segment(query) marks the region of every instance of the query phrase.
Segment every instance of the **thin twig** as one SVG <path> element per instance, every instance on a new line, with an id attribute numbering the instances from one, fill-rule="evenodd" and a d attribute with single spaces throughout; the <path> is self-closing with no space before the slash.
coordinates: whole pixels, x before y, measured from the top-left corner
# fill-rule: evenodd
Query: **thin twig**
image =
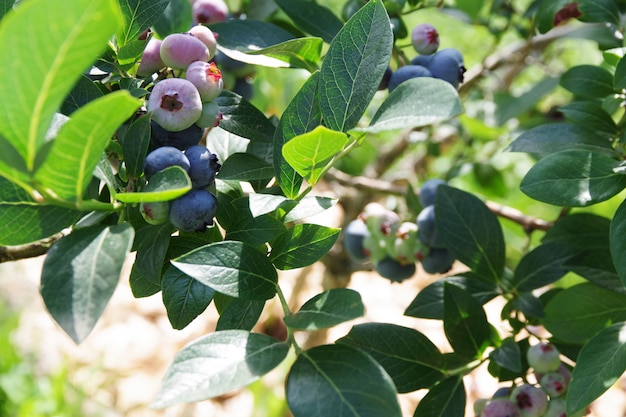
<path id="1" fill-rule="evenodd" d="M 11 246 L 0 246 L 0 263 L 37 257 L 46 254 L 52 245 L 65 235 L 61 232 L 39 241 L 21 245 Z"/>

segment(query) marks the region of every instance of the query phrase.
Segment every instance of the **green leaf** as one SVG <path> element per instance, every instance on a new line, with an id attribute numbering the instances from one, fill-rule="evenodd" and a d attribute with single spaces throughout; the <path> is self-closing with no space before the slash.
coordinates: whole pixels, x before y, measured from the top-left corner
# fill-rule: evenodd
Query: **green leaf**
<path id="1" fill-rule="evenodd" d="M 592 152 L 581 150 L 566 150 L 548 156 L 542 159 L 533 166 L 523 179 L 520 186 L 521 190 L 530 197 L 540 201 L 558 206 L 571 207 L 584 207 L 604 201 L 614 196 L 626 187 L 626 176 L 614 173 L 614 169 L 619 165 L 618 161 L 602 153 Z"/>
<path id="2" fill-rule="evenodd" d="M 251 331 L 258 321 L 265 306 L 265 300 L 248 300 L 237 298 L 233 298 L 221 312 L 216 327 L 217 331 L 234 329 Z"/>
<path id="3" fill-rule="evenodd" d="M 626 57 L 622 56 L 617 65 L 615 70 L 614 81 L 614 90 L 621 90 L 626 89 Z"/>
<path id="4" fill-rule="evenodd" d="M 35 181 L 58 197 L 67 200 L 76 199 L 80 201 L 103 151 L 118 127 L 133 114 L 140 104 L 139 100 L 132 98 L 125 90 L 109 94 L 89 103 L 73 113 L 69 121 L 62 126 L 43 162 L 35 174 Z M 114 112 L 108 111 L 115 108 Z M 107 113 L 107 117 L 101 116 Z"/>
<path id="5" fill-rule="evenodd" d="M 578 250 L 605 249 L 609 249 L 609 233 L 612 221 L 607 218 L 590 213 L 574 213 L 558 219 L 552 228 L 548 230 L 542 239 L 542 243 L 558 243 L 562 245 L 566 245 Z"/>
<path id="6" fill-rule="evenodd" d="M 287 198 L 281 195 L 266 194 L 258 193 L 249 194 L 249 203 L 250 211 L 253 217 L 257 217 L 266 214 L 274 212 L 279 209 L 287 209 L 291 208 L 297 204 L 296 201 Z"/>
<path id="7" fill-rule="evenodd" d="M 355 128 L 355 130 L 374 133 L 388 130 L 417 128 L 441 122 L 458 115 L 463 111 L 456 89 L 446 82 L 435 78 L 414 78 L 402 83 L 392 91 L 373 117 L 369 127 Z"/>
<path id="8" fill-rule="evenodd" d="M 607 249 L 597 249 L 582 251 L 568 260 L 564 266 L 568 270 L 578 275 L 595 284 L 617 293 L 626 294 L 626 288 L 623 282 L 620 278 L 612 262 L 607 262 L 607 255 L 610 251 L 607 245 Z"/>
<path id="9" fill-rule="evenodd" d="M 331 248 L 335 243 L 339 237 L 340 229 L 327 227 L 313 224 L 297 224 L 276 238 L 272 243 L 272 248 L 270 259 L 276 268 L 283 270 L 299 268 L 310 265 L 322 258 Z"/>
<path id="10" fill-rule="evenodd" d="M 513 338 L 506 338 L 502 344 L 490 353 L 489 358 L 500 366 L 513 372 L 518 373 L 522 371 L 522 357 L 520 348 Z"/>
<path id="11" fill-rule="evenodd" d="M 163 304 L 166 308 L 168 317 L 172 328 L 179 330 L 183 329 L 205 310 L 211 302 L 215 292 L 211 288 L 188 276 L 172 266 L 169 266 L 163 274 L 161 283 Z"/>
<path id="12" fill-rule="evenodd" d="M 626 341 L 624 337 L 626 330 L 626 324 L 621 321 L 603 330 L 586 343 L 582 348 L 579 354 L 573 371 L 566 401 L 567 415 L 572 415 L 577 412 L 584 409 L 616 383 L 626 370 Z"/>
<path id="13" fill-rule="evenodd" d="M 293 21 L 299 28 L 312 35 L 322 38 L 325 42 L 330 43 L 343 26 L 343 22 L 331 12 L 328 8 L 306 0 L 275 0 L 279 6 Z"/>
<path id="14" fill-rule="evenodd" d="M 290 410 L 295 417 L 322 417 L 346 415 L 364 417 L 398 417 L 402 415 L 393 381 L 381 366 L 367 354 L 355 348 L 343 345 L 323 345 L 305 351 L 300 354 L 291 368 L 286 381 L 286 397 Z"/>
<path id="15" fill-rule="evenodd" d="M 578 8 L 583 15 L 578 19 L 584 22 L 611 23 L 618 26 L 621 26 L 621 14 L 617 4 L 612 0 L 579 0 Z"/>
<path id="16" fill-rule="evenodd" d="M 392 378 L 399 393 L 405 393 L 431 387 L 443 379 L 442 370 L 444 366 L 443 356 L 436 346 L 424 335 L 416 330 L 394 324 L 380 323 L 366 323 L 354 326 L 347 335 L 339 339 L 336 343 L 345 344 L 363 350 L 374 358 L 386 371 Z"/>
<path id="17" fill-rule="evenodd" d="M 117 200 L 127 203 L 170 201 L 187 193 L 191 188 L 191 181 L 185 170 L 178 166 L 170 166 L 154 174 L 145 188 L 140 192 L 117 193 L 115 196 Z"/>
<path id="18" fill-rule="evenodd" d="M 577 254 L 568 247 L 559 243 L 545 243 L 535 248 L 524 255 L 515 269 L 512 286 L 520 291 L 530 291 L 544 286 L 554 282 L 561 278 L 567 272 L 564 267 L 565 263 Z"/>
<path id="19" fill-rule="evenodd" d="M 349 137 L 344 133 L 331 130 L 322 126 L 318 126 L 310 132 L 299 135 L 293 138 L 283 145 L 282 153 L 284 158 L 312 187 L 316 184 L 329 165 L 333 163 L 335 156 L 341 152 L 350 141 Z"/>
<path id="20" fill-rule="evenodd" d="M 102 92 L 88 76 L 82 75 L 78 80 L 66 98 L 61 107 L 60 112 L 68 116 L 72 113 L 88 103 L 103 96 Z"/>
<path id="21" fill-rule="evenodd" d="M 360 317 L 364 314 L 364 307 L 359 293 L 353 290 L 345 288 L 335 288 L 318 294 L 304 303 L 300 309 L 294 314 L 284 317 L 283 320 L 287 326 L 293 329 L 311 331 L 332 327 L 338 324 Z"/>
<path id="22" fill-rule="evenodd" d="M 58 241 L 49 251 L 43 266 L 41 281 L 41 294 L 48 310 L 55 320 L 76 343 L 82 342 L 92 331 L 114 291 L 118 283 L 121 270 L 132 243 L 134 231 L 129 223 L 111 226 L 98 226 L 75 230 L 69 235 Z"/>
<path id="23" fill-rule="evenodd" d="M 224 198 L 218 195 L 218 210 L 217 217 L 220 225 L 227 229 L 226 239 L 241 241 L 253 246 L 263 245 L 265 243 L 271 241 L 286 231 L 285 225 L 279 220 L 273 217 L 272 213 L 254 217 L 250 210 L 249 198 L 242 198 L 223 204 Z"/>
<path id="24" fill-rule="evenodd" d="M 554 296 L 548 303 L 545 309 L 546 316 L 543 320 L 544 326 L 557 338 L 568 342 L 579 343 L 587 341 L 597 333 L 612 324 L 626 320 L 626 295 L 616 293 L 590 283 L 584 283 L 565 289 Z"/>
<path id="25" fill-rule="evenodd" d="M 10 11 L 11 11 L 15 3 L 15 0 L 2 0 L 0 3 L 0 19 L 1 19 Z"/>
<path id="26" fill-rule="evenodd" d="M 503 273 L 505 264 L 505 245 L 501 227 L 495 215 L 487 208 L 485 204 L 472 194 L 447 186 L 439 186 L 437 193 L 435 208 L 437 229 L 446 244 L 447 249 L 460 261 L 466 265 L 481 278 L 492 283 L 499 282 Z"/>
<path id="27" fill-rule="evenodd" d="M 0 133 L 18 153 L 27 170 L 32 172 L 35 168 L 35 161 L 39 148 L 44 144 L 46 132 L 55 113 L 59 108 L 79 77 L 97 58 L 104 50 L 109 39 L 121 22 L 121 15 L 115 0 L 68 0 L 61 3 L 44 0 L 30 0 L 5 17 L 0 26 L 0 59 L 11 64 L 0 67 L 0 96 L 15 98 L 0 103 Z M 34 27 L 43 28 L 48 30 L 28 30 Z M 116 112 L 107 112 L 113 119 Z M 37 55 L 37 59 L 33 59 L 33 50 Z M 1 155 L 3 160 L 11 155 Z"/>
<path id="28" fill-rule="evenodd" d="M 448 277 L 438 280 L 430 284 L 421 290 L 407 308 L 404 313 L 405 315 L 420 318 L 444 320 L 444 284 L 449 283 L 460 287 L 472 295 L 482 305 L 499 295 L 498 290 L 496 286 L 478 278 L 471 273 L 467 273 L 462 276 Z"/>
<path id="29" fill-rule="evenodd" d="M 462 417 L 465 415 L 466 401 L 466 394 L 462 376 L 453 376 L 443 381 L 431 388 L 424 398 L 421 399 L 412 417 Z"/>
<path id="30" fill-rule="evenodd" d="M 277 273 L 269 260 L 255 248 L 242 242 L 232 241 L 224 241 L 203 246 L 171 261 L 173 265 L 185 273 L 217 291 L 232 296 L 252 300 L 266 300 L 271 298 L 276 294 Z"/>
<path id="31" fill-rule="evenodd" d="M 319 101 L 324 123 L 330 129 L 344 132 L 354 128 L 373 98 L 390 61 L 393 41 L 390 22 L 381 0 L 369 2 L 356 13 L 338 33 L 331 43 L 322 65 L 320 73 L 319 92 Z"/>
<path id="32" fill-rule="evenodd" d="M 167 222 L 161 225 L 151 225 L 145 222 L 139 213 L 138 208 L 134 208 L 130 211 L 129 216 L 136 231 L 136 236 L 133 245 L 133 250 L 137 250 L 135 261 L 132 267 L 129 280 L 133 295 L 137 298 L 150 296 L 161 290 L 161 277 L 167 251 L 173 230 L 173 227 Z"/>
<path id="33" fill-rule="evenodd" d="M 273 177 L 274 171 L 272 166 L 262 159 L 248 153 L 234 153 L 227 158 L 223 163 L 218 173 L 218 177 L 223 180 L 239 180 L 243 181 L 269 179 Z"/>
<path id="34" fill-rule="evenodd" d="M 563 113 L 567 120 L 574 124 L 587 130 L 591 130 L 608 138 L 615 138 L 618 133 L 618 128 L 616 124 L 609 113 L 604 109 L 600 103 L 593 101 L 575 101 L 559 108 L 559 111 Z"/>
<path id="35" fill-rule="evenodd" d="M 585 98 L 598 99 L 602 99 L 614 93 L 613 84 L 613 76 L 609 71 L 601 67 L 593 65 L 581 65 L 570 68 L 562 74 L 560 82 L 561 86 L 578 96 Z"/>
<path id="36" fill-rule="evenodd" d="M 275 131 L 274 139 L 273 165 L 274 165 L 275 176 L 281 188 L 287 197 L 293 199 L 298 196 L 302 182 L 302 177 L 289 164 L 283 156 L 282 148 L 286 142 L 299 135 L 309 132 L 322 123 L 317 92 L 318 87 L 319 71 L 310 76 L 286 108 Z"/>
<path id="37" fill-rule="evenodd" d="M 569 123 L 549 123 L 540 125 L 525 132 L 516 138 L 506 150 L 510 152 L 523 152 L 531 154 L 538 158 L 542 158 L 551 154 L 569 149 L 579 149 L 612 154 L 613 152 L 610 141 L 594 132 Z"/>
<path id="38" fill-rule="evenodd" d="M 181 403 L 200 401 L 219 396 L 250 384 L 280 364 L 285 358 L 289 350 L 289 345 L 264 334 L 251 333 L 241 330 L 225 330 L 209 334 L 190 343 L 177 353 L 165 376 L 160 390 L 151 406 L 155 408 L 163 408 Z"/>
<path id="39" fill-rule="evenodd" d="M 68 227 L 78 220 L 81 215 L 80 211 L 68 209 L 56 206 L 38 204 L 20 187 L 0 176 L 0 246 L 7 246 L 20 245 L 46 238 Z"/>
<path id="40" fill-rule="evenodd" d="M 262 63 L 269 66 L 300 68 L 313 72 L 317 70 L 322 50 L 323 42 L 320 38 L 296 38 L 268 47 L 258 50 L 250 51 L 245 54 L 237 54 L 233 57 L 243 62 L 254 64 L 258 62 L 261 57 L 263 59 Z M 268 65 L 265 56 L 280 61 L 274 65 Z M 227 54 L 234 54 L 228 50 Z"/>
<path id="41" fill-rule="evenodd" d="M 154 23 L 154 29 L 161 39 L 172 33 L 182 33 L 188 31 L 192 24 L 192 9 L 191 2 L 187 0 L 171 0 L 165 2 L 167 6 L 163 11 L 159 18 Z"/>
<path id="42" fill-rule="evenodd" d="M 224 90 L 219 97 L 214 100 L 218 105 L 223 117 L 219 124 L 221 128 L 238 136 L 255 141 L 272 143 L 275 130 L 274 126 L 268 118 L 258 109 L 249 102 L 238 95 L 228 90 Z"/>
<path id="43" fill-rule="evenodd" d="M 336 204 L 338 200 L 335 198 L 316 196 L 307 196 L 299 200 L 298 204 L 287 213 L 284 218 L 284 222 L 291 222 L 311 217 L 324 212 Z"/>
<path id="44" fill-rule="evenodd" d="M 444 331 L 449 342 L 453 348 L 455 353 L 463 357 L 470 358 L 479 358 L 489 345 L 491 336 L 491 329 L 485 313 L 481 305 L 471 294 L 454 284 L 446 283 L 444 286 Z"/>
<path id="45" fill-rule="evenodd" d="M 125 132 L 122 144 L 124 155 L 124 163 L 126 168 L 126 172 L 128 176 L 136 179 L 140 178 L 143 173 L 143 166 L 145 158 L 147 154 L 151 139 L 151 128 L 150 121 L 150 114 L 146 114 L 133 121 Z"/>
<path id="46" fill-rule="evenodd" d="M 610 244 L 610 253 L 612 258 L 612 262 L 624 286 L 626 286 L 626 243 L 624 240 L 624 233 L 626 233 L 626 202 L 622 202 L 615 213 L 610 225 L 610 232 L 609 236 Z"/>
<path id="47" fill-rule="evenodd" d="M 136 40 L 141 33 L 153 25 L 159 18 L 169 3 L 169 0 L 118 0 L 125 21 L 124 26 L 117 31 L 116 36 L 118 47 L 122 47 L 132 41 Z"/>

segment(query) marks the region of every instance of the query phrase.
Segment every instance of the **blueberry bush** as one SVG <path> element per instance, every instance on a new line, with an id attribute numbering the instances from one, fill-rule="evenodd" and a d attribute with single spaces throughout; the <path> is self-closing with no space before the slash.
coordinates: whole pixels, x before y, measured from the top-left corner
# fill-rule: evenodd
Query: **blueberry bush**
<path id="1" fill-rule="evenodd" d="M 401 417 L 399 394 L 426 390 L 413 416 L 463 416 L 468 405 L 464 377 L 484 364 L 503 389 L 473 404 L 477 416 L 579 416 L 625 372 L 626 318 L 626 172 L 624 2 L 615 0 L 349 0 L 345 1 L 281 0 L 238 1 L 204 0 L 1 0 L 0 13 L 0 261 L 46 255 L 41 275 L 41 295 L 51 316 L 76 344 L 89 336 L 116 288 L 125 261 L 133 253 L 129 287 L 137 299 L 160 293 L 173 329 L 184 329 L 213 303 L 220 315 L 216 330 L 185 346 L 175 357 L 151 406 L 159 408 L 216 397 L 248 385 L 289 359 L 284 387 L 287 404 L 294 417 L 363 416 Z M 405 306 L 405 316 L 441 321 L 451 352 L 442 352 L 425 333 L 392 323 L 362 322 L 331 343 L 304 347 L 294 333 L 323 330 L 362 317 L 366 308 L 358 291 L 346 288 L 352 272 L 371 270 L 394 286 L 422 272 L 438 277 Z M 293 311 L 282 289 L 279 272 L 307 267 L 320 261 L 334 283 Z M 283 307 L 284 337 L 253 331 L 267 302 L 276 298 Z M 344 212 L 343 227 L 322 226 L 306 220 L 339 205 Z M 484 305 L 497 298 L 504 301 L 498 324 L 488 320 Z M 475 31 L 457 46 L 447 39 L 456 28 Z M 284 71 L 306 75 L 296 84 Z M 334 198 L 315 192 L 330 185 Z M 288 95 L 282 108 L 278 94 Z"/>

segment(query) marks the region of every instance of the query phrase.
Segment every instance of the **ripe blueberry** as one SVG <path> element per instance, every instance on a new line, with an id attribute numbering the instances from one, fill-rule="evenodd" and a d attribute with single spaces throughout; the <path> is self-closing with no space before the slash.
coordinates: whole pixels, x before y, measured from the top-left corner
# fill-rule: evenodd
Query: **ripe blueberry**
<path id="1" fill-rule="evenodd" d="M 432 74 L 433 77 L 446 81 L 456 88 L 458 87 L 463 80 L 463 75 L 465 71 L 463 56 L 456 48 L 445 48 L 435 53 L 429 63 L 428 68 Z"/>
<path id="2" fill-rule="evenodd" d="M 390 92 L 396 88 L 403 82 L 413 78 L 424 77 L 431 77 L 434 75 L 427 68 L 419 65 L 406 65 L 397 69 L 391 76 L 388 83 L 388 88 Z"/>
<path id="3" fill-rule="evenodd" d="M 166 130 L 154 121 L 151 121 L 151 150 L 163 146 L 172 146 L 182 150 L 199 143 L 203 134 L 203 129 L 196 124 L 193 124 L 189 127 L 180 131 L 174 132 Z"/>
<path id="4" fill-rule="evenodd" d="M 435 220 L 435 205 L 428 205 L 422 210 L 417 217 L 416 222 L 418 226 L 418 239 L 425 245 L 435 248 L 445 248 L 445 243 L 437 231 Z"/>
<path id="5" fill-rule="evenodd" d="M 375 263 L 375 267 L 378 274 L 394 282 L 400 282 L 413 276 L 416 271 L 415 263 L 404 264 L 388 256 Z"/>
<path id="6" fill-rule="evenodd" d="M 179 166 L 188 172 L 190 168 L 190 164 L 188 159 L 181 150 L 170 146 L 163 146 L 154 150 L 147 155 L 144 161 L 144 172 L 145 178 L 149 181 L 154 174 L 162 170 L 171 166 Z"/>
<path id="7" fill-rule="evenodd" d="M 207 190 L 203 189 L 192 189 L 181 197 L 177 198 L 171 202 L 169 219 L 174 227 L 183 232 L 202 232 L 206 230 L 206 227 L 212 225 L 214 217 L 217 211 L 217 200 L 213 194 Z"/>
<path id="8" fill-rule="evenodd" d="M 368 259 L 368 253 L 364 246 L 364 240 L 370 234 L 365 223 L 360 219 L 355 219 L 348 224 L 344 229 L 343 246 L 349 256 L 354 259 L 360 261 L 364 261 Z"/>
<path id="9" fill-rule="evenodd" d="M 393 72 L 392 67 L 388 66 L 384 73 L 380 83 L 378 87 L 378 90 L 383 90 L 388 88 L 389 81 Z"/>
<path id="10" fill-rule="evenodd" d="M 173 131 L 181 131 L 193 125 L 200 117 L 202 110 L 202 102 L 197 88 L 190 82 L 184 79 L 176 78 L 169 78 L 157 82 L 152 90 L 148 101 L 147 110 L 152 113 L 153 120 L 166 130 Z"/>
<path id="11" fill-rule="evenodd" d="M 414 48 L 419 54 L 428 55 L 432 54 L 437 51 L 439 44 L 439 35 L 435 27 L 427 23 L 423 23 L 415 26 L 412 31 L 411 36 L 412 43 Z"/>
<path id="12" fill-rule="evenodd" d="M 193 21 L 197 24 L 209 24 L 223 22 L 227 20 L 228 16 L 228 5 L 222 0 L 194 0 L 192 7 L 192 11 Z"/>
<path id="13" fill-rule="evenodd" d="M 411 64 L 414 65 L 420 65 L 426 67 L 427 69 L 434 55 L 419 55 L 417 56 L 411 60 Z"/>
<path id="14" fill-rule="evenodd" d="M 190 64 L 186 71 L 185 78 L 193 84 L 198 90 L 202 102 L 207 102 L 212 100 L 219 96 L 223 89 L 223 83 L 221 71 L 217 67 L 215 63 L 210 63 L 199 61 L 197 61 Z"/>
<path id="15" fill-rule="evenodd" d="M 538 373 L 545 373 L 557 371 L 561 364 L 560 353 L 556 347 L 550 343 L 543 342 L 530 346 L 527 352 L 527 356 L 528 364 Z"/>
<path id="16" fill-rule="evenodd" d="M 530 384 L 523 384 L 514 388 L 511 394 L 511 401 L 517 404 L 520 413 L 520 417 L 539 417 L 543 415 L 547 409 L 548 403 L 548 398 L 546 394 L 542 389 Z"/>
<path id="17" fill-rule="evenodd" d="M 434 204 L 435 202 L 437 188 L 441 185 L 448 184 L 445 180 L 437 178 L 425 181 L 422 185 L 420 189 L 419 199 L 422 207 L 426 207 Z"/>
<path id="18" fill-rule="evenodd" d="M 520 412 L 515 403 L 507 399 L 502 398 L 498 398 L 488 402 L 482 412 L 481 417 L 520 417 Z"/>
<path id="19" fill-rule="evenodd" d="M 451 269 L 453 264 L 455 260 L 454 256 L 445 248 L 438 248 L 432 247 L 430 251 L 427 256 L 422 259 L 422 266 L 425 272 L 431 274 L 435 274 L 437 273 L 442 274 L 447 272 Z"/>
<path id="20" fill-rule="evenodd" d="M 189 171 L 188 172 L 194 188 L 203 188 L 209 186 L 214 182 L 215 176 L 221 167 L 215 154 L 211 153 L 209 149 L 202 145 L 195 145 L 186 149 L 184 153 L 188 160 L 190 165 Z"/>
<path id="21" fill-rule="evenodd" d="M 141 60 L 137 68 L 136 76 L 143 77 L 148 76 L 166 67 L 161 58 L 160 54 L 161 40 L 152 37 L 148 42 L 142 54 Z"/>
<path id="22" fill-rule="evenodd" d="M 162 60 L 167 66 L 178 69 L 186 69 L 192 62 L 199 61 L 207 62 L 211 57 L 210 51 L 203 41 L 197 37 L 189 33 L 174 33 L 165 37 L 162 42 L 160 49 L 160 55 Z"/>

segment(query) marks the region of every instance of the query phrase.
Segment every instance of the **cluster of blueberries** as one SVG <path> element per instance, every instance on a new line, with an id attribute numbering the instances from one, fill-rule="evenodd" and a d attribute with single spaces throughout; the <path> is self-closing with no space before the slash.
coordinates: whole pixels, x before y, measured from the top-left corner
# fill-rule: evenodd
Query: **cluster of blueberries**
<path id="1" fill-rule="evenodd" d="M 361 262 L 373 262 L 378 274 L 394 282 L 400 282 L 413 276 L 416 271 L 416 264 L 420 261 L 425 272 L 432 274 L 449 272 L 455 260 L 454 256 L 449 252 L 436 229 L 434 205 L 437 188 L 446 182 L 440 179 L 433 179 L 425 182 L 421 188 L 419 198 L 423 208 L 415 222 L 402 222 L 398 214 L 375 202 L 367 204 L 357 219 L 351 221 L 344 230 L 343 246 L 350 257 Z"/>
<path id="2" fill-rule="evenodd" d="M 476 417 L 566 417 L 565 406 L 565 395 L 568 389 L 571 377 L 571 370 L 560 360 L 560 353 L 554 344 L 546 342 L 541 342 L 529 347 L 526 355 L 528 362 L 534 373 L 537 383 L 533 384 L 526 382 L 516 386 L 499 388 L 490 399 L 479 399 L 474 404 L 474 410 Z M 572 417 L 581 417 L 585 415 L 585 411 L 578 412 Z"/>
<path id="3" fill-rule="evenodd" d="M 195 24 L 187 33 L 173 33 L 162 39 L 150 38 L 137 68 L 137 75 L 156 79 L 147 101 L 147 110 L 151 116 L 151 140 L 149 152 L 144 161 L 144 178 L 149 182 L 156 173 L 173 166 L 179 166 L 188 174 L 192 184 L 190 191 L 170 202 L 145 202 L 140 205 L 140 213 L 149 224 L 161 224 L 168 221 L 177 229 L 184 232 L 203 231 L 212 224 L 217 210 L 217 199 L 209 189 L 214 183 L 215 177 L 221 166 L 216 155 L 200 143 L 206 128 L 217 126 L 222 117 L 215 100 L 224 89 L 221 72 L 211 60 L 215 55 L 217 47 L 216 35 L 207 27 L 202 24 L 211 21 L 206 5 L 207 1 L 197 0 L 193 3 Z M 180 71 L 180 77 L 161 78 L 153 76 L 167 68 Z M 214 6 L 216 2 L 211 0 L 210 5 Z"/>
<path id="4" fill-rule="evenodd" d="M 412 44 L 418 55 L 411 60 L 409 64 L 401 66 L 394 71 L 389 66 L 380 85 L 380 89 L 388 88 L 390 92 L 403 82 L 413 78 L 428 77 L 444 80 L 456 88 L 463 82 L 465 70 L 463 54 L 457 48 L 446 48 L 439 50 L 439 35 L 435 27 L 427 23 L 423 23 L 415 26 L 412 31 L 411 36 Z"/>

